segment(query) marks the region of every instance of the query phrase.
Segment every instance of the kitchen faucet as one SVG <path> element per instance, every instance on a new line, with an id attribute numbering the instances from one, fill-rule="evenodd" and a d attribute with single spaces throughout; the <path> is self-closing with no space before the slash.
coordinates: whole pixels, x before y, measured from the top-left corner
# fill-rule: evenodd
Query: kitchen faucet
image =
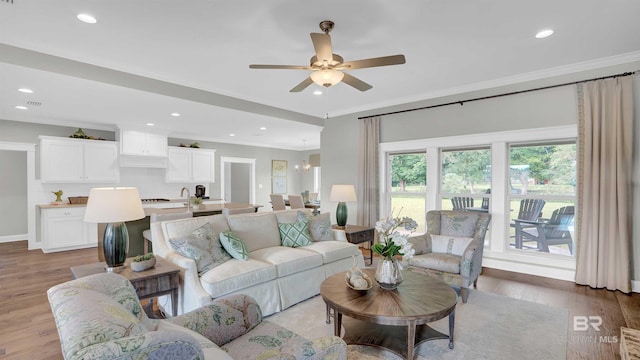
<path id="1" fill-rule="evenodd" d="M 191 212 L 191 208 L 190 193 L 189 189 L 188 189 L 185 187 L 184 186 L 181 190 L 180 196 L 184 196 L 184 191 L 188 192 L 187 193 L 187 211 L 190 212 Z"/>

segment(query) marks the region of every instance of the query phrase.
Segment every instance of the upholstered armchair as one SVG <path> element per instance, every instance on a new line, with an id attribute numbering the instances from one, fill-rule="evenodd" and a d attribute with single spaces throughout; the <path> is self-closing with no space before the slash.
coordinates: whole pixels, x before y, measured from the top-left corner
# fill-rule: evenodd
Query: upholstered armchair
<path id="1" fill-rule="evenodd" d="M 142 309 L 135 290 L 129 281 L 120 275 L 111 273 L 104 273 L 76 279 L 53 287 L 47 292 L 60 338 L 64 359 L 229 359 L 238 358 L 282 359 L 322 359 L 326 357 L 346 360 L 346 343 L 338 337 L 329 336 L 310 341 L 278 325 L 263 320 L 259 305 L 250 297 L 245 295 L 234 295 L 216 300 L 211 304 L 167 320 L 149 319 Z"/>
<path id="2" fill-rule="evenodd" d="M 485 235 L 492 215 L 480 212 L 458 211 L 434 210 L 426 213 L 427 227 L 427 234 L 416 236 L 409 239 L 415 250 L 415 255 L 408 262 L 408 270 L 420 272 L 437 278 L 452 286 L 459 286 L 463 303 L 467 303 L 468 289 L 471 285 L 475 286 L 478 277 L 482 269 L 482 260 Z"/>

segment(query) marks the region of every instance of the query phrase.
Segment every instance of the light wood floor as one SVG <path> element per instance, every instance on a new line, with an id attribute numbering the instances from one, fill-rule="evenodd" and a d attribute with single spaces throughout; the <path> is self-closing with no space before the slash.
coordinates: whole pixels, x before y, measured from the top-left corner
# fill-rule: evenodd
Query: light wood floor
<path id="1" fill-rule="evenodd" d="M 59 340 L 45 291 L 52 286 L 71 279 L 70 266 L 98 262 L 96 248 L 56 253 L 44 254 L 39 250 L 28 251 L 26 241 L 0 244 L 0 359 L 62 359 Z M 618 342 L 608 343 L 599 341 L 600 336 L 619 337 L 621 325 L 640 329 L 640 294 L 626 295 L 619 292 L 593 289 L 568 282 L 490 269 L 485 269 L 478 282 L 478 290 L 500 294 L 515 298 L 539 303 L 554 307 L 569 309 L 567 359 L 620 359 Z M 603 321 L 600 333 L 572 331 L 574 315 L 579 316 L 602 315 Z M 525 333 L 527 329 L 513 329 Z M 473 302 L 473 292 L 468 299 Z M 597 341 L 584 343 L 592 338 Z"/>

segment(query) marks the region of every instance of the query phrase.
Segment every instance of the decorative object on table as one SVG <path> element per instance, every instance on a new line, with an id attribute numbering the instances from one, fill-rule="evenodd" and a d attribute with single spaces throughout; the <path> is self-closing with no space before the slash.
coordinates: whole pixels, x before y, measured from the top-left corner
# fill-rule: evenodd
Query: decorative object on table
<path id="1" fill-rule="evenodd" d="M 51 203 L 53 205 L 59 205 L 64 204 L 64 201 L 62 199 L 63 192 L 60 188 L 60 190 L 54 192 L 53 190 L 52 193 L 56 195 L 56 200 Z"/>
<path id="2" fill-rule="evenodd" d="M 373 282 L 369 276 L 356 266 L 357 260 L 355 256 L 353 256 L 353 260 L 354 264 L 351 270 L 347 271 L 345 274 L 345 279 L 348 287 L 354 290 L 361 291 L 366 291 L 372 288 Z"/>
<path id="3" fill-rule="evenodd" d="M 272 194 L 287 194 L 287 160 L 272 160 Z"/>
<path id="4" fill-rule="evenodd" d="M 378 243 L 373 245 L 372 250 L 383 258 L 378 263 L 375 275 L 375 279 L 383 289 L 391 290 L 396 289 L 398 285 L 402 282 L 402 266 L 395 256 L 402 255 L 404 260 L 411 258 L 415 252 L 408 240 L 409 236 L 413 230 L 417 229 L 417 223 L 412 219 L 408 217 L 393 217 L 392 214 L 387 217 L 376 222 L 375 228 L 379 235 Z M 402 227 L 406 232 L 398 231 Z"/>
<path id="5" fill-rule="evenodd" d="M 103 250 L 105 261 L 107 265 L 107 271 L 116 271 L 124 265 L 127 255 L 129 244 L 129 237 L 125 221 L 137 220 L 145 217 L 145 215 L 137 188 L 133 187 L 110 187 L 106 188 L 92 188 L 90 192 L 85 213 L 84 222 L 108 223 L 104 231 L 103 246 Z"/>
<path id="6" fill-rule="evenodd" d="M 147 254 L 134 257 L 130 265 L 132 270 L 136 272 L 144 271 L 153 267 L 156 263 L 156 259 L 153 253 L 147 253 Z"/>
<path id="7" fill-rule="evenodd" d="M 193 148 L 200 148 L 200 144 L 197 142 L 195 142 L 191 144 L 190 147 Z"/>
<path id="8" fill-rule="evenodd" d="M 338 201 L 336 212 L 336 217 L 337 225 L 342 227 L 346 226 L 348 214 L 346 202 L 352 201 L 357 201 L 356 196 L 355 189 L 354 185 L 348 185 L 334 184 L 331 189 L 329 199 L 331 201 Z"/>
<path id="9" fill-rule="evenodd" d="M 190 199 L 192 206 L 192 208 L 197 209 L 201 209 L 204 207 L 203 204 L 203 199 L 199 197 L 194 197 Z"/>

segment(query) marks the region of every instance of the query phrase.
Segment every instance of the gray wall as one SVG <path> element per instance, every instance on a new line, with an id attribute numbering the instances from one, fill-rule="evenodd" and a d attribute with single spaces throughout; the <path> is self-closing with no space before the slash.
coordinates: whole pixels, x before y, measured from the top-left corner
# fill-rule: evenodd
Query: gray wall
<path id="1" fill-rule="evenodd" d="M 0 236 L 22 235 L 28 233 L 27 220 L 27 157 L 26 152 L 14 151 L 0 151 Z"/>
<path id="2" fill-rule="evenodd" d="M 229 200 L 230 202 L 249 203 L 250 201 L 250 194 L 248 190 L 250 187 L 250 183 L 249 179 L 250 173 L 250 169 L 251 165 L 244 163 L 231 163 L 230 166 L 231 180 L 232 178 L 231 187 L 231 197 Z"/>
<path id="3" fill-rule="evenodd" d="M 525 93 L 467 103 L 384 116 L 381 122 L 381 142 L 388 142 L 473 134 L 576 124 L 577 120 L 576 87 L 572 85 L 563 87 Z M 322 189 L 325 195 L 322 208 L 335 214 L 336 203 L 326 201 L 332 184 L 344 183 L 357 184 L 358 174 L 358 117 L 366 116 L 451 102 L 545 86 L 600 77 L 640 69 L 640 62 L 565 75 L 554 78 L 456 95 L 398 106 L 379 109 L 327 119 L 321 137 Z M 636 129 L 634 164 L 634 209 L 640 209 L 640 138 L 640 76 L 635 76 L 635 117 Z M 632 246 L 634 267 L 632 279 L 640 282 L 640 230 L 636 225 L 633 234 Z M 348 204 L 349 218 L 355 220 L 357 213 L 356 204 Z M 634 211 L 634 223 L 640 223 L 640 211 Z"/>

